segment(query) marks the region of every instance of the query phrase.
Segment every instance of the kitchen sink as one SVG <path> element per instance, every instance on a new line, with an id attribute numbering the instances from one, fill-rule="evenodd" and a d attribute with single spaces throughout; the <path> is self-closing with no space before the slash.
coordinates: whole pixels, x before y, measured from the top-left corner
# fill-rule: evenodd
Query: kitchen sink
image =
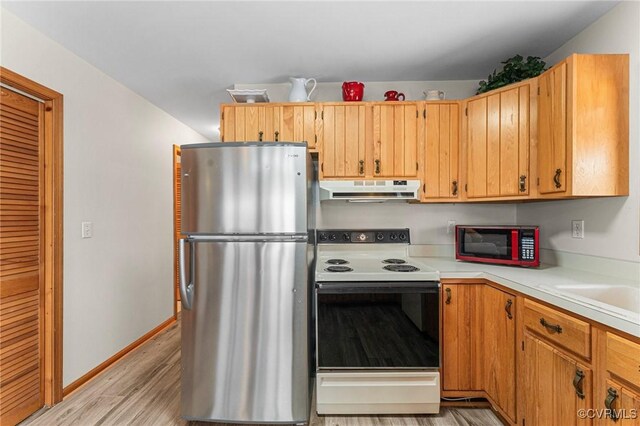
<path id="1" fill-rule="evenodd" d="M 596 301 L 635 313 L 640 313 L 640 287 L 624 286 L 612 286 L 593 284 L 589 285 L 575 284 L 567 284 L 563 285 L 557 285 L 552 288 L 560 292 Z"/>

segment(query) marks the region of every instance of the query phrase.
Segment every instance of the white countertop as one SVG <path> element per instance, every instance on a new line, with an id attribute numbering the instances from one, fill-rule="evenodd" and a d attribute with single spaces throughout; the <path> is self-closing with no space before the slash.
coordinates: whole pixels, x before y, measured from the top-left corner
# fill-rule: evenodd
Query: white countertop
<path id="1" fill-rule="evenodd" d="M 524 268 L 465 262 L 460 262 L 448 257 L 420 257 L 423 263 L 440 272 L 441 279 L 450 278 L 484 278 L 524 294 L 541 300 L 624 332 L 640 337 L 640 282 L 553 265 L 543 265 L 539 268 Z M 600 300 L 609 300 L 628 309 L 606 303 Z M 599 300 L 579 294 L 597 294 Z"/>

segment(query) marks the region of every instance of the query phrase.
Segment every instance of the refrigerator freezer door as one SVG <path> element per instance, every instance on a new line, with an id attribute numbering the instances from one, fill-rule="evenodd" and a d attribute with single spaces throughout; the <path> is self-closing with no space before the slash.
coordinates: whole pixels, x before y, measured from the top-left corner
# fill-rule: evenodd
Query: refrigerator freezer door
<path id="1" fill-rule="evenodd" d="M 230 143 L 216 143 L 218 144 L 183 145 L 181 161 L 182 169 L 182 234 L 191 235 L 226 234 L 307 234 L 307 150 L 305 144 L 250 143 L 246 144 Z"/>
<path id="2" fill-rule="evenodd" d="M 213 420 L 229 422 L 307 422 L 309 413 L 308 316 L 307 263 L 307 242 L 208 242 L 198 241 L 191 244 L 194 257 L 192 307 L 182 312 L 182 416 L 189 420 Z"/>

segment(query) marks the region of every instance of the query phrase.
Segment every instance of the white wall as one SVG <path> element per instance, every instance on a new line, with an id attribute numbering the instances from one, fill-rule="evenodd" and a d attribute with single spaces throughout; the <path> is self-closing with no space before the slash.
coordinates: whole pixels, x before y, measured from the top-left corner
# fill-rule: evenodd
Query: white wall
<path id="1" fill-rule="evenodd" d="M 1 8 L 1 62 L 3 66 L 59 92 L 64 95 L 64 362 L 63 382 L 67 385 L 173 315 L 172 192 L 172 144 L 206 141 L 203 137 L 152 104 L 40 33 L 7 11 Z M 81 221 L 93 221 L 93 239 L 80 239 Z"/>
<path id="2" fill-rule="evenodd" d="M 518 222 L 522 224 L 531 223 L 541 225 L 541 242 L 543 248 L 582 254 L 608 257 L 636 262 L 640 261 L 639 249 L 640 199 L 640 121 L 639 117 L 640 41 L 640 2 L 622 2 L 613 9 L 545 59 L 550 64 L 554 64 L 573 53 L 630 53 L 630 107 L 629 112 L 630 124 L 629 135 L 630 151 L 630 189 L 628 197 L 546 202 L 518 205 L 517 210 Z M 573 239 L 570 232 L 572 219 L 581 219 L 585 221 L 585 239 Z"/>
<path id="3" fill-rule="evenodd" d="M 457 224 L 516 224 L 516 208 L 514 204 L 412 204 L 392 202 L 378 204 L 374 203 L 349 203 L 342 201 L 326 201 L 320 203 L 321 207 L 317 219 L 317 227 L 321 229 L 364 228 L 400 228 L 407 227 L 411 229 L 411 244 L 454 244 L 454 234 L 447 234 L 447 220 L 455 220 Z"/>

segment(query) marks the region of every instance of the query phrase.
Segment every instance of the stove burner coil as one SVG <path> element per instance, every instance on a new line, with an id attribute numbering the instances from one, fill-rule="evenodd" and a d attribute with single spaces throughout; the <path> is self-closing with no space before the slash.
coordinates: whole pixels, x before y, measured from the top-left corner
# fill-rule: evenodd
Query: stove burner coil
<path id="1" fill-rule="evenodd" d="M 412 272 L 419 271 L 419 268 L 416 267 L 412 265 L 404 264 L 392 264 L 382 267 L 386 270 L 394 272 Z"/>
<path id="2" fill-rule="evenodd" d="M 330 272 L 349 272 L 353 271 L 353 269 L 347 266 L 330 266 L 326 268 L 325 271 Z"/>
<path id="3" fill-rule="evenodd" d="M 382 261 L 383 263 L 390 264 L 405 264 L 406 262 L 405 260 L 401 259 L 393 258 L 389 258 L 391 259 L 386 259 Z"/>
<path id="4" fill-rule="evenodd" d="M 326 261 L 327 264 L 336 265 L 341 265 L 350 263 L 346 260 L 342 259 L 330 259 Z"/>

